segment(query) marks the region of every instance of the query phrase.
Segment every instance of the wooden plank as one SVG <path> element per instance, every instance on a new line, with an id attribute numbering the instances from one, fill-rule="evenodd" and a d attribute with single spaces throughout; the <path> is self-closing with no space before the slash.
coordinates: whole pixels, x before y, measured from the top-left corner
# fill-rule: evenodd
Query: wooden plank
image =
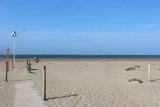
<path id="1" fill-rule="evenodd" d="M 44 103 L 44 102 L 42 98 L 39 94 L 35 87 L 34 83 L 32 82 L 34 81 L 28 80 L 26 81 L 21 81 L 16 83 L 15 86 L 16 90 L 15 101 L 15 105 L 13 106 L 18 107 L 47 107 Z"/>

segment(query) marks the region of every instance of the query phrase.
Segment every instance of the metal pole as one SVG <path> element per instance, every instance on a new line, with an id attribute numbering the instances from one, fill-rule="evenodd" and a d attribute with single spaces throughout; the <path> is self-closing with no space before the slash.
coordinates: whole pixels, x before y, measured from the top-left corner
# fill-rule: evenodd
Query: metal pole
<path id="1" fill-rule="evenodd" d="M 13 52 L 14 50 L 13 54 L 14 52 L 14 65 L 13 65 L 15 69 L 15 36 L 14 39 L 13 50 L 14 48 Z"/>
<path id="2" fill-rule="evenodd" d="M 13 53 L 14 65 L 13 63 L 14 67 L 15 69 L 15 47 L 16 49 L 15 42 L 15 38 L 17 35 L 15 31 L 13 31 L 11 35 L 12 35 L 13 39 Z"/>
<path id="3" fill-rule="evenodd" d="M 13 59 L 12 57 L 12 72 L 14 70 Z"/>

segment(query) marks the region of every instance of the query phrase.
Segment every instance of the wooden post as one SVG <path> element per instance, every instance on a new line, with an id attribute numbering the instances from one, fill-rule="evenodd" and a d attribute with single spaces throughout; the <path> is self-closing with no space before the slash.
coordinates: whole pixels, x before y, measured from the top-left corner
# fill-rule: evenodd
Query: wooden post
<path id="1" fill-rule="evenodd" d="M 43 78 L 43 82 L 44 94 L 44 100 L 46 100 L 46 66 L 44 66 Z"/>
<path id="2" fill-rule="evenodd" d="M 7 69 L 9 72 L 9 60 L 7 63 Z"/>
<path id="3" fill-rule="evenodd" d="M 26 64 L 27 62 L 26 66 L 27 72 L 29 69 L 29 63 L 27 58 L 27 60 Z"/>
<path id="4" fill-rule="evenodd" d="M 27 60 L 27 66 L 28 64 L 28 58 Z"/>
<path id="5" fill-rule="evenodd" d="M 151 75 L 150 71 L 151 73 L 151 68 L 149 63 L 148 70 L 148 81 L 150 82 Z"/>
<path id="6" fill-rule="evenodd" d="M 8 79 L 8 72 L 9 70 L 8 65 L 8 61 L 6 61 L 6 79 L 5 79 L 7 83 Z"/>
<path id="7" fill-rule="evenodd" d="M 29 73 L 31 73 L 31 64 L 29 59 L 28 69 L 29 67 Z"/>
<path id="8" fill-rule="evenodd" d="M 6 56 L 6 60 L 8 63 L 7 62 L 8 66 L 7 65 L 8 69 L 9 71 L 9 47 L 7 50 Z"/>

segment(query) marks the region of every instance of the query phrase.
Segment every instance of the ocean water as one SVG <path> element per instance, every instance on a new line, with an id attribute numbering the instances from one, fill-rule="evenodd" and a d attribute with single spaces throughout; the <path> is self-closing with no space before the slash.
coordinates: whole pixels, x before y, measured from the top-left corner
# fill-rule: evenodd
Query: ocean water
<path id="1" fill-rule="evenodd" d="M 91 58 L 92 59 L 96 59 L 96 58 L 100 59 L 109 58 L 160 58 L 160 55 L 16 55 L 16 59 L 31 59 L 35 57 L 36 56 L 41 59 L 54 59 L 58 58 L 69 59 L 83 59 L 81 58 L 86 59 L 84 58 L 89 59 Z M 7 57 L 4 55 L 0 55 L 0 59 L 3 59 Z M 10 57 L 13 58 L 12 54 Z"/>

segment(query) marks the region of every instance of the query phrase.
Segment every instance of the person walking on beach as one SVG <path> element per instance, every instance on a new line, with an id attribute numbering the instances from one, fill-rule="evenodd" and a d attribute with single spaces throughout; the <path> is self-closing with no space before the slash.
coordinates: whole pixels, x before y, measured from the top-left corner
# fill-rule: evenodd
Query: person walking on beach
<path id="1" fill-rule="evenodd" d="M 37 64 L 39 62 L 39 58 L 37 56 L 36 60 Z"/>
<path id="2" fill-rule="evenodd" d="M 36 62 L 37 58 L 37 57 L 35 55 L 34 59 L 36 63 L 37 61 Z"/>
<path id="3" fill-rule="evenodd" d="M 39 62 L 39 58 L 38 57 L 34 57 L 35 62 L 38 63 Z"/>

